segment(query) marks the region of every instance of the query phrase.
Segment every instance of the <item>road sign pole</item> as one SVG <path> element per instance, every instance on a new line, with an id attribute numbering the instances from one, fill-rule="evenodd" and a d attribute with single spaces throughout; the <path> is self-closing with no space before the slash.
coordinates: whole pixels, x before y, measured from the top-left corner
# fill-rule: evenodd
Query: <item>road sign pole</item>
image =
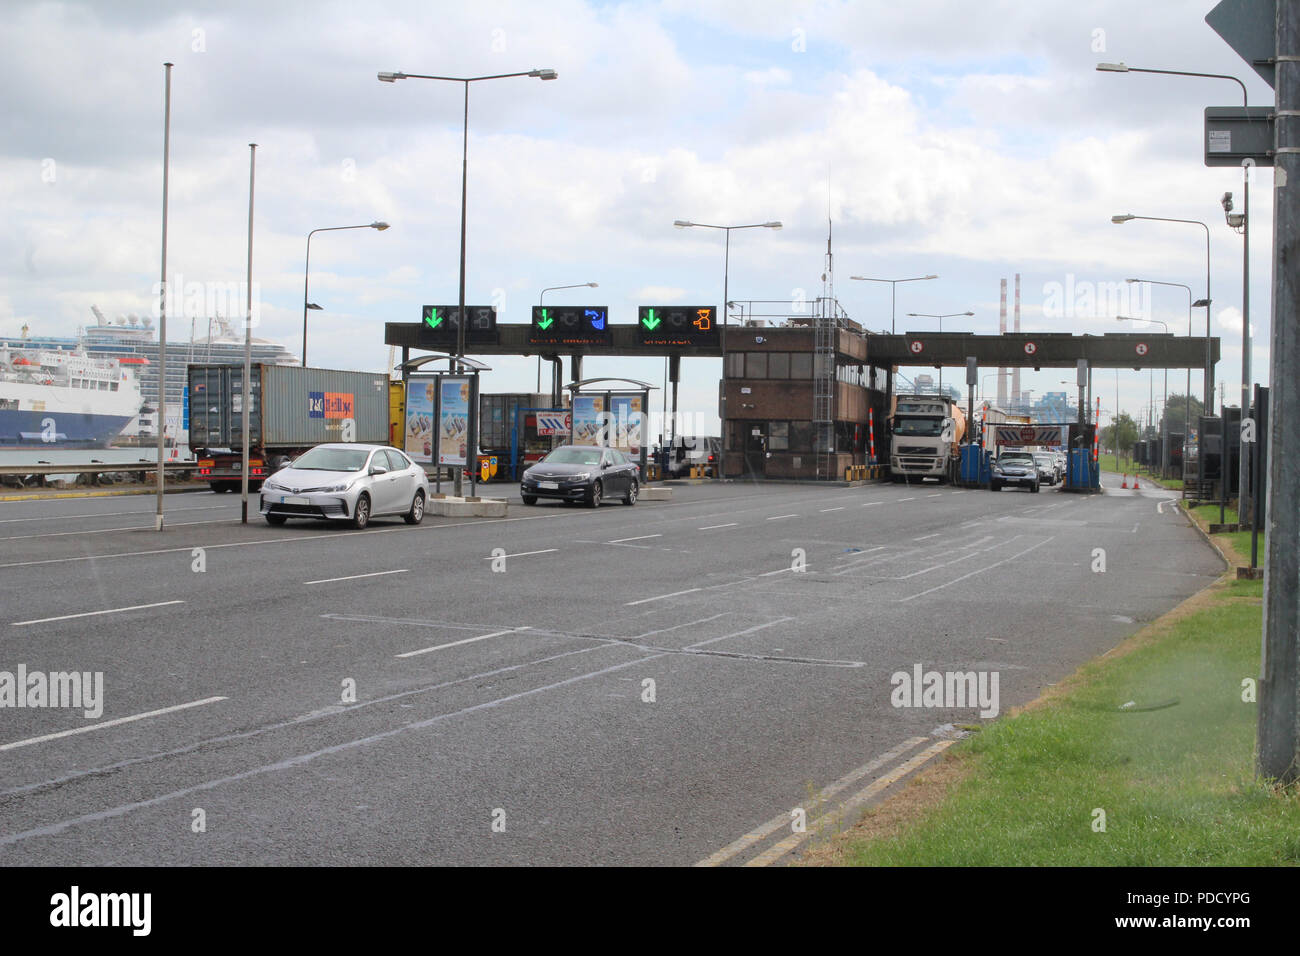
<path id="1" fill-rule="evenodd" d="M 1273 300 L 1269 413 L 1270 435 L 1268 454 L 1267 554 L 1264 583 L 1264 612 L 1258 730 L 1258 773 L 1285 783 L 1295 782 L 1300 765 L 1300 730 L 1297 726 L 1298 633 L 1296 623 L 1300 618 L 1300 519 L 1300 470 L 1294 466 L 1300 447 L 1293 426 L 1300 417 L 1300 279 L 1293 264 L 1300 244 L 1300 4 L 1285 1 L 1276 5 L 1276 87 Z"/>

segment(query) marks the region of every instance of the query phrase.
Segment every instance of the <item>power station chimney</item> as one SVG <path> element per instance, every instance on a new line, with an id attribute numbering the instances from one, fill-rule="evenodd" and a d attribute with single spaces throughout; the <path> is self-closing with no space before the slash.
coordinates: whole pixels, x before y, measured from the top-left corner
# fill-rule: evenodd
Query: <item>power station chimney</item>
<path id="1" fill-rule="evenodd" d="M 1003 277 L 1001 284 L 999 327 L 999 333 L 1005 335 L 1007 331 L 1007 280 Z M 1007 393 L 1006 370 L 1003 366 L 998 371 L 997 407 L 1005 410 L 1007 406 Z"/>
<path id="2" fill-rule="evenodd" d="M 1012 399 L 1017 405 L 1018 411 L 1023 399 L 1021 388 L 1021 368 L 1017 365 L 1012 372 Z M 1014 322 L 1014 332 L 1018 334 L 1021 330 L 1020 317 L 1020 274 L 1015 274 Z"/>

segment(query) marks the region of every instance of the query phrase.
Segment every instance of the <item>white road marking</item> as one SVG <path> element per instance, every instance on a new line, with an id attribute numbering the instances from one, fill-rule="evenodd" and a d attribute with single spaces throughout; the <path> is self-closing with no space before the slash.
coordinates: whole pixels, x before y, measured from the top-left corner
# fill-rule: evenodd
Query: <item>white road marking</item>
<path id="1" fill-rule="evenodd" d="M 551 548 L 534 551 L 501 555 L 497 556 L 493 555 L 484 556 L 482 560 L 494 560 L 497 558 L 508 558 L 528 556 L 555 552 L 560 549 L 555 548 Z"/>
<path id="2" fill-rule="evenodd" d="M 625 606 L 633 606 L 696 592 L 700 591 L 702 588 L 693 588 L 685 590 L 625 603 Z"/>
<path id="3" fill-rule="evenodd" d="M 682 650 L 691 650 L 734 637 L 744 636 L 773 626 L 795 620 L 791 617 L 783 617 L 776 620 L 736 632 L 705 640 L 686 646 Z"/>
<path id="4" fill-rule="evenodd" d="M 934 493 L 936 494 L 931 494 L 926 496 L 927 498 L 942 497 L 942 493 Z"/>
<path id="5" fill-rule="evenodd" d="M 662 537 L 662 534 L 649 534 L 645 535 L 612 540 L 606 543 L 615 544 L 632 541 L 642 540 L 652 538 Z"/>
<path id="6" fill-rule="evenodd" d="M 1054 540 L 1055 536 L 1052 536 L 1014 555 L 961 576 L 950 580 L 945 583 L 900 599 L 900 603 L 909 601 L 955 584 L 972 576 L 987 571 L 1016 559 Z"/>
<path id="7" fill-rule="evenodd" d="M 782 515 L 769 517 L 765 520 L 781 520 L 787 518 L 798 517 L 798 514 L 788 514 L 786 515 Z"/>
<path id="8" fill-rule="evenodd" d="M 865 503 L 860 506 L 864 507 L 868 507 L 882 504 L 884 502 L 877 501 Z"/>
<path id="9" fill-rule="evenodd" d="M 532 628 L 526 626 L 524 627 L 508 629 L 429 647 L 409 652 L 393 655 L 397 658 L 408 658 L 452 647 L 473 643 L 487 639 L 525 631 Z"/>
<path id="10" fill-rule="evenodd" d="M 0 745 L 0 752 L 70 736 L 89 732 L 165 714 L 227 700 L 226 696 L 216 696 L 129 716 L 96 723 L 81 727 L 17 741 Z"/>
<path id="11" fill-rule="evenodd" d="M 146 526 L 132 526 L 113 528 L 41 533 L 5 536 L 0 539 L 7 541 L 59 536 L 71 536 L 118 532 L 125 532 L 145 530 L 153 530 L 153 525 Z M 232 523 L 233 518 L 211 519 L 202 521 L 182 522 L 170 522 L 167 527 L 182 527 L 200 524 L 221 523 Z"/>
<path id="12" fill-rule="evenodd" d="M 173 600 L 168 601 L 96 611 L 78 613 L 16 622 L 12 622 L 10 626 L 21 626 L 109 614 L 186 603 L 182 600 Z"/>
<path id="13" fill-rule="evenodd" d="M 733 522 L 719 525 L 701 527 L 697 529 L 701 531 L 708 530 L 713 530 L 717 529 L 737 526 L 738 523 Z"/>
<path id="14" fill-rule="evenodd" d="M 820 509 L 820 513 L 824 513 L 842 510 L 844 510 L 844 505 L 839 507 L 830 508 L 824 509 Z"/>
<path id="15" fill-rule="evenodd" d="M 820 805 L 826 800 L 868 774 L 891 762 L 928 739 L 924 737 L 912 737 L 899 744 L 821 790 L 811 802 L 813 806 Z M 756 844 L 773 833 L 789 825 L 791 819 L 789 812 L 783 812 L 771 820 L 751 831 L 715 853 L 694 865 L 700 867 L 713 867 L 721 864 Z"/>
<path id="16" fill-rule="evenodd" d="M 920 541 L 929 539 L 934 537 L 938 537 L 940 533 L 934 533 L 923 536 L 918 537 L 911 539 L 914 541 Z"/>
<path id="17" fill-rule="evenodd" d="M 915 500 L 915 497 L 909 497 L 897 499 L 898 502 L 903 502 Z"/>
<path id="18" fill-rule="evenodd" d="M 0 519 L 0 524 L 26 522 L 66 520 L 75 520 L 106 517 L 128 516 L 135 517 L 143 517 L 148 513 L 141 511 L 132 511 L 131 512 L 77 513 Z M 192 508 L 173 508 L 171 513 L 210 510 L 223 510 L 223 506 L 204 506 Z M 4 499 L 0 499 L 1 505 Z"/>
<path id="19" fill-rule="evenodd" d="M 379 576 L 401 573 L 407 573 L 408 569 L 393 570 L 360 574 L 326 579 L 322 579 L 303 582 L 306 585 L 312 585 Z"/>

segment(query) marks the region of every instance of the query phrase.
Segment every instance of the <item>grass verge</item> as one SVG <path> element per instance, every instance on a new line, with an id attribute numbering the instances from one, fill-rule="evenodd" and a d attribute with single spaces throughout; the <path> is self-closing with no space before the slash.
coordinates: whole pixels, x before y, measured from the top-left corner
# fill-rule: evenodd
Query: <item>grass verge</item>
<path id="1" fill-rule="evenodd" d="M 1253 777 L 1256 706 L 1242 684 L 1258 675 L 1263 582 L 1224 578 L 1083 668 L 1039 699 L 959 744 L 896 796 L 868 813 L 858 825 L 812 851 L 804 862 L 814 865 L 1199 865 L 1300 865 L 1300 794 L 1277 791 Z M 1235 543 L 1216 540 L 1232 560 Z"/>

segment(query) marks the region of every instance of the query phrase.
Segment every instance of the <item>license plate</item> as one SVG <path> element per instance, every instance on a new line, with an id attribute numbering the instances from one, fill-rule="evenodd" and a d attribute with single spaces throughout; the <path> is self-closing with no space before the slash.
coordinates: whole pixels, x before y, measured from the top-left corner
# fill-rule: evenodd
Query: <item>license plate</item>
<path id="1" fill-rule="evenodd" d="M 307 505 L 310 503 L 308 498 L 299 496 L 281 496 L 281 503 L 293 505 Z"/>
<path id="2" fill-rule="evenodd" d="M 558 482 L 546 481 L 539 481 L 537 486 L 541 489 L 558 490 L 559 486 Z"/>

